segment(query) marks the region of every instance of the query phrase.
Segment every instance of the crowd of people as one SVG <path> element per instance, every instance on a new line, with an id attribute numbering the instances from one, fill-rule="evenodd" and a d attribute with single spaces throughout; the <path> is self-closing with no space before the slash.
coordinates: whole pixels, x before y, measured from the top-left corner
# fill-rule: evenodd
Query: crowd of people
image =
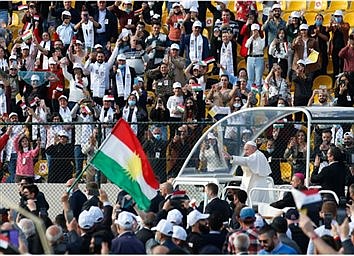
<path id="1" fill-rule="evenodd" d="M 275 184 L 283 184 L 280 162 L 289 161 L 291 168 L 291 184 L 294 189 L 305 191 L 305 178 L 344 199 L 348 188 L 347 200 L 353 199 L 353 170 L 354 138 L 351 124 L 320 124 L 310 132 L 286 121 L 307 121 L 300 113 L 284 118 L 283 125 L 270 127 L 257 141 L 250 141 L 254 131 L 246 126 L 241 130 L 234 126 L 240 120 L 231 120 L 222 135 L 210 131 L 191 163 L 198 172 L 215 172 L 238 165 L 236 173 L 242 175 L 241 190 L 229 190 L 227 200 L 220 200 L 217 184 L 211 183 L 204 188 L 209 201 L 197 204 L 181 191 L 175 190 L 169 180 L 178 175 L 187 156 L 203 133 L 206 121 L 215 121 L 242 109 L 260 106 L 281 107 L 293 106 L 354 107 L 354 36 L 342 10 L 336 10 L 328 26 L 323 25 L 323 15 L 319 12 L 313 20 L 306 20 L 303 10 L 293 11 L 287 21 L 282 18 L 283 8 L 278 1 L 263 1 L 263 10 L 258 12 L 256 1 L 238 1 L 230 11 L 227 0 L 169 2 L 137 1 L 28 1 L 26 5 L 5 1 L 0 2 L 0 112 L 2 125 L 0 141 L 2 182 L 17 183 L 21 197 L 20 206 L 43 219 L 46 227 L 46 237 L 55 253 L 175 254 L 182 253 L 205 254 L 220 253 L 257 254 L 353 253 L 353 236 L 349 217 L 339 225 L 336 218 L 343 205 L 338 206 L 329 195 L 324 197 L 320 212 L 309 212 L 310 219 L 296 210 L 292 193 L 271 204 L 275 208 L 293 207 L 269 223 L 246 204 L 251 187 L 267 187 L 266 178 L 271 176 Z M 69 188 L 81 173 L 85 162 L 90 160 L 120 117 L 128 121 L 147 154 L 161 189 L 147 212 L 140 211 L 132 198 L 123 191 L 118 195 L 114 207 L 98 184 L 106 181 L 105 177 L 92 166 L 85 168 L 85 194 L 76 186 L 61 198 L 64 211 L 51 220 L 48 215 L 49 206 L 44 195 L 34 183 L 42 167 L 47 183 L 63 183 Z M 0 228 L 9 236 L 15 229 L 19 236 L 18 243 L 8 242 L 8 247 L 0 246 L 3 251 L 42 254 L 44 249 L 33 221 L 12 210 L 3 214 L 7 220 Z M 315 77 L 326 75 L 329 60 L 333 62 L 333 90 L 312 89 Z M 313 133 L 313 171 L 310 177 L 305 177 L 308 132 Z M 267 193 L 257 193 L 255 201 L 269 201 Z M 347 207 L 348 217 L 354 212 L 353 206 Z M 324 223 L 329 215 L 332 226 Z M 13 17 L 19 17 L 19 24 L 14 24 Z M 240 61 L 245 61 L 245 68 L 240 68 Z M 206 16 L 208 9 L 214 19 Z"/>

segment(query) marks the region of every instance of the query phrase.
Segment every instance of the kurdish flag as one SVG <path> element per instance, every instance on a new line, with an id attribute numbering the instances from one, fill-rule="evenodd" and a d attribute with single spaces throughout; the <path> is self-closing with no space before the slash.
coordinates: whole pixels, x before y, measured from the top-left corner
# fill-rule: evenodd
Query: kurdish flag
<path id="1" fill-rule="evenodd" d="M 126 121 L 121 118 L 114 127 L 111 134 L 103 143 L 91 161 L 91 164 L 104 173 L 109 180 L 130 194 L 140 209 L 144 210 L 148 210 L 152 199 L 157 195 L 157 189 L 159 188 L 159 184 L 156 180 L 152 169 L 139 141 Z"/>

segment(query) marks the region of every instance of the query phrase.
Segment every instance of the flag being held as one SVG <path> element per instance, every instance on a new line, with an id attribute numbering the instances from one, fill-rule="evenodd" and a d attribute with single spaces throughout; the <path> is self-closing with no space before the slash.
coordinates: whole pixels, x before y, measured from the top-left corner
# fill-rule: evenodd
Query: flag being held
<path id="1" fill-rule="evenodd" d="M 292 189 L 291 191 L 297 208 L 300 210 L 317 209 L 319 204 L 322 202 L 322 198 L 317 189 L 312 189 L 301 191 L 300 191 L 296 189 Z"/>
<path id="2" fill-rule="evenodd" d="M 111 134 L 104 142 L 91 161 L 91 164 L 96 168 L 103 172 L 109 180 L 131 195 L 138 207 L 142 210 L 148 210 L 152 199 L 157 195 L 159 184 L 155 178 L 154 174 L 146 155 L 139 141 L 126 121 L 122 119 L 120 119 L 112 130 Z"/>

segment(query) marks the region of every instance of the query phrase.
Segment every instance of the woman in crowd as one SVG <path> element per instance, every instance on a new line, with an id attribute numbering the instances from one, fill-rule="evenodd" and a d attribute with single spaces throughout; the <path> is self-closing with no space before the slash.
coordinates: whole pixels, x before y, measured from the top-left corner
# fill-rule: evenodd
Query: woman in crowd
<path id="1" fill-rule="evenodd" d="M 281 76 L 282 72 L 281 66 L 275 63 L 274 63 L 271 71 L 268 75 L 265 80 L 265 89 L 267 90 L 268 98 L 267 96 L 265 97 L 266 103 L 265 105 L 272 106 L 277 106 L 278 100 L 280 98 L 282 98 L 288 102 L 288 105 L 291 105 L 291 98 L 290 89 L 286 80 Z"/>
<path id="2" fill-rule="evenodd" d="M 292 175 L 296 173 L 300 173 L 305 174 L 306 168 L 306 153 L 307 149 L 306 134 L 304 131 L 300 130 L 296 133 L 296 137 L 291 137 L 287 147 L 284 153 L 284 158 L 289 160 L 292 166 Z"/>
<path id="3" fill-rule="evenodd" d="M 275 62 L 280 66 L 282 70 L 281 75 L 282 79 L 287 77 L 288 65 L 288 45 L 286 37 L 286 29 L 282 28 L 278 30 L 276 38 L 273 41 L 269 47 L 269 54 L 273 56 Z"/>

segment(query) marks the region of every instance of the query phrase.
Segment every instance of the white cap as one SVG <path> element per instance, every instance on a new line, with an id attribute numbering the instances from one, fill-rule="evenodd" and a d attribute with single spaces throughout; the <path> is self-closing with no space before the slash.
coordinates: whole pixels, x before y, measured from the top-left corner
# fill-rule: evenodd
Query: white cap
<path id="1" fill-rule="evenodd" d="M 95 223 L 99 223 L 103 221 L 104 217 L 102 210 L 99 207 L 95 206 L 91 206 L 89 210 L 90 215 L 93 217 Z"/>
<path id="2" fill-rule="evenodd" d="M 157 225 L 158 226 L 156 226 L 150 229 L 153 231 L 158 231 L 163 234 L 171 237 L 173 233 L 173 227 L 172 223 L 171 223 L 164 219 L 161 219 Z"/>
<path id="3" fill-rule="evenodd" d="M 297 62 L 297 64 L 301 64 L 305 66 L 306 66 L 306 62 L 302 59 L 299 59 Z"/>
<path id="4" fill-rule="evenodd" d="M 188 214 L 187 217 L 187 225 L 191 227 L 192 226 L 198 222 L 199 220 L 203 220 L 209 218 L 210 214 L 203 214 L 198 211 L 198 210 L 194 210 Z"/>
<path id="5" fill-rule="evenodd" d="M 182 86 L 180 82 L 176 82 L 174 83 L 173 84 L 173 89 L 177 88 L 181 88 Z"/>
<path id="6" fill-rule="evenodd" d="M 192 6 L 190 9 L 190 12 L 194 12 L 198 13 L 199 12 L 197 7 L 196 6 Z"/>
<path id="7" fill-rule="evenodd" d="M 34 74 L 31 76 L 31 81 L 39 81 L 40 79 L 38 75 Z"/>
<path id="8" fill-rule="evenodd" d="M 193 70 L 196 69 L 200 70 L 199 69 L 199 65 L 197 64 L 193 66 Z"/>
<path id="9" fill-rule="evenodd" d="M 135 220 L 134 219 L 133 214 L 130 213 L 126 211 L 121 211 L 123 212 L 120 212 L 117 219 L 116 219 L 114 223 L 125 229 L 131 229 L 133 225 Z"/>
<path id="10" fill-rule="evenodd" d="M 94 219 L 89 212 L 90 211 L 85 210 L 80 213 L 78 221 L 79 227 L 83 229 L 89 229 L 93 227 L 94 225 Z"/>
<path id="11" fill-rule="evenodd" d="M 215 2 L 219 3 L 223 3 L 225 5 L 229 4 L 228 3 L 228 1 L 226 0 L 216 0 Z"/>
<path id="12" fill-rule="evenodd" d="M 272 8 L 270 9 L 272 10 L 277 9 L 281 9 L 281 5 L 279 4 L 273 4 Z"/>
<path id="13" fill-rule="evenodd" d="M 0 85 L 4 86 L 4 83 L 1 79 L 0 81 Z"/>
<path id="14" fill-rule="evenodd" d="M 291 16 L 290 14 L 291 18 L 300 18 L 301 14 L 300 16 L 300 12 L 296 11 L 291 12 Z"/>
<path id="15" fill-rule="evenodd" d="M 138 82 L 144 82 L 144 79 L 142 77 L 138 76 L 137 79 Z"/>
<path id="16" fill-rule="evenodd" d="M 201 22 L 197 20 L 197 22 L 196 20 L 193 24 L 193 27 L 202 27 L 202 23 Z"/>
<path id="17" fill-rule="evenodd" d="M 251 25 L 251 31 L 256 30 L 260 30 L 260 28 L 259 24 L 254 23 L 254 24 Z"/>
<path id="18" fill-rule="evenodd" d="M 123 53 L 119 54 L 117 57 L 117 60 L 126 60 L 126 58 L 125 54 L 121 54 Z"/>
<path id="19" fill-rule="evenodd" d="M 172 8 L 179 7 L 180 7 L 180 4 L 178 2 L 174 2 L 176 3 L 173 3 Z"/>
<path id="20" fill-rule="evenodd" d="M 185 229 L 180 226 L 173 226 L 173 232 L 172 237 L 183 241 L 186 241 L 187 235 L 187 234 L 185 230 Z"/>
<path id="21" fill-rule="evenodd" d="M 82 67 L 81 63 L 74 63 L 73 65 L 73 69 L 82 69 Z"/>
<path id="22" fill-rule="evenodd" d="M 83 45 L 83 44 L 80 40 L 76 40 L 76 42 L 74 43 L 78 44 Z"/>
<path id="23" fill-rule="evenodd" d="M 336 10 L 333 15 L 336 16 L 343 16 L 343 11 L 341 10 Z"/>
<path id="24" fill-rule="evenodd" d="M 11 64 L 9 68 L 10 69 L 16 69 L 17 70 L 18 69 L 17 65 L 13 64 Z"/>
<path id="25" fill-rule="evenodd" d="M 94 44 L 94 49 L 101 48 L 102 48 L 104 47 L 100 44 L 96 44 L 95 46 Z"/>
<path id="26" fill-rule="evenodd" d="M 301 24 L 299 28 L 301 30 L 308 30 L 308 25 L 306 24 Z"/>
<path id="27" fill-rule="evenodd" d="M 60 130 L 57 135 L 59 136 L 63 136 L 64 138 L 64 136 L 68 138 L 69 137 L 67 132 L 64 130 Z"/>
<path id="28" fill-rule="evenodd" d="M 253 147 L 257 147 L 257 144 L 253 141 L 248 141 L 244 144 L 246 145 L 253 146 Z"/>
<path id="29" fill-rule="evenodd" d="M 62 95 L 58 98 L 58 100 L 63 99 L 68 100 L 67 97 L 68 96 Z"/>
<path id="30" fill-rule="evenodd" d="M 210 139 L 217 139 L 213 133 L 209 132 L 207 138 Z"/>
<path id="31" fill-rule="evenodd" d="M 160 17 L 160 15 L 155 13 L 152 17 L 154 19 L 159 19 Z"/>
<path id="32" fill-rule="evenodd" d="M 169 222 L 174 223 L 172 224 L 180 225 L 182 222 L 183 216 L 181 212 L 177 209 L 173 209 L 168 212 L 166 220 Z"/>
<path id="33" fill-rule="evenodd" d="M 132 1 L 130 0 L 124 0 L 123 3 L 126 4 L 132 4 Z"/>
<path id="34" fill-rule="evenodd" d="M 50 57 L 48 61 L 49 64 L 57 64 L 53 57 Z"/>
<path id="35" fill-rule="evenodd" d="M 62 17 L 64 15 L 71 16 L 71 13 L 70 12 L 65 10 L 65 11 L 62 12 Z"/>
<path id="36" fill-rule="evenodd" d="M 9 114 L 9 118 L 11 118 L 13 116 L 18 116 L 18 114 L 14 112 L 12 112 Z"/>
<path id="37" fill-rule="evenodd" d="M 180 48 L 178 44 L 174 43 L 173 43 L 170 48 L 173 49 L 181 50 L 180 49 Z"/>
<path id="38" fill-rule="evenodd" d="M 27 49 L 28 50 L 29 50 L 29 46 L 26 44 L 22 44 L 21 46 L 21 50 Z"/>
<path id="39" fill-rule="evenodd" d="M 17 56 L 15 55 L 11 55 L 9 58 L 9 60 L 17 60 Z M 21 48 L 22 48 L 22 47 L 21 46 Z"/>

